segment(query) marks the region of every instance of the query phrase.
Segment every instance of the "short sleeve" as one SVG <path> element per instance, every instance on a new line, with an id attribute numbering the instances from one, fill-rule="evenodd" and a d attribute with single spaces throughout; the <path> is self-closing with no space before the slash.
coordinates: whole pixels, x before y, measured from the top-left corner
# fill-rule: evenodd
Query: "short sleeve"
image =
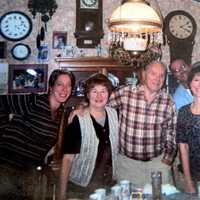
<path id="1" fill-rule="evenodd" d="M 73 120 L 65 129 L 64 135 L 63 150 L 63 154 L 76 154 L 80 153 L 81 143 L 81 133 L 79 121 L 77 116 L 75 116 Z"/>

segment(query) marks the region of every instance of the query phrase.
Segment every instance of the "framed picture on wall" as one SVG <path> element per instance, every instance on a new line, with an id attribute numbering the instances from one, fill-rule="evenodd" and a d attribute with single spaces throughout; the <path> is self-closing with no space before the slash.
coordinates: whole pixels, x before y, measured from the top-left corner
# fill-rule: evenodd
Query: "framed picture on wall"
<path id="1" fill-rule="evenodd" d="M 47 90 L 47 83 L 48 69 L 48 65 L 46 64 L 19 64 L 17 65 L 9 65 L 9 69 L 8 86 L 8 92 L 11 93 L 35 93 L 46 92 Z"/>
<path id="2" fill-rule="evenodd" d="M 55 31 L 53 33 L 52 43 L 53 41 L 52 47 L 55 49 L 61 49 L 65 47 L 67 43 L 67 32 Z"/>
<path id="3" fill-rule="evenodd" d="M 49 57 L 49 52 L 48 45 L 46 44 L 42 44 L 44 45 L 41 45 L 38 51 L 38 54 L 37 57 L 39 63 L 40 61 L 43 62 L 48 61 Z"/>

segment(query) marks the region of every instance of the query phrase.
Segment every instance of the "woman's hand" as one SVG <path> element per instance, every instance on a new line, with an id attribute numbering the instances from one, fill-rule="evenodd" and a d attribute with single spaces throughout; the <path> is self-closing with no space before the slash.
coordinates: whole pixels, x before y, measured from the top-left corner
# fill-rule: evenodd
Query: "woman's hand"
<path id="1" fill-rule="evenodd" d="M 187 182 L 186 180 L 185 191 L 187 193 L 193 194 L 197 192 L 196 191 L 194 184 L 192 180 L 188 180 Z"/>

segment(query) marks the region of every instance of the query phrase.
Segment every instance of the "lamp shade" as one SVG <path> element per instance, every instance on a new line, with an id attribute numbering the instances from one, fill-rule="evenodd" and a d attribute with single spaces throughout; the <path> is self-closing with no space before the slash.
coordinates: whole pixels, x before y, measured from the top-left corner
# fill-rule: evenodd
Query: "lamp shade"
<path id="1" fill-rule="evenodd" d="M 108 25 L 111 31 L 114 32 L 124 32 L 136 34 L 139 33 L 154 33 L 161 32 L 162 28 L 162 20 L 157 12 L 143 0 L 129 0 L 123 4 L 115 9 L 112 14 L 109 20 L 108 21 Z"/>

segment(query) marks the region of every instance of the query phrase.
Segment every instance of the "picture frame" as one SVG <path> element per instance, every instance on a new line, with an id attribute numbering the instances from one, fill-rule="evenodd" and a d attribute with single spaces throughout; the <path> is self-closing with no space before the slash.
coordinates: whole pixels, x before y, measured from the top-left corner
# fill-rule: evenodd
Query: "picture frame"
<path id="1" fill-rule="evenodd" d="M 48 65 L 46 64 L 18 64 L 16 65 L 9 65 L 8 88 L 8 92 L 11 93 L 45 93 L 47 90 L 47 85 L 48 69 Z"/>
<path id="2" fill-rule="evenodd" d="M 53 34 L 52 45 L 53 49 L 63 49 L 67 44 L 67 32 L 61 31 L 54 31 Z"/>
<path id="3" fill-rule="evenodd" d="M 43 62 L 48 61 L 49 57 L 49 51 L 48 44 L 44 44 L 42 45 L 41 45 L 38 51 L 38 53 L 37 58 L 39 62 Z"/>

